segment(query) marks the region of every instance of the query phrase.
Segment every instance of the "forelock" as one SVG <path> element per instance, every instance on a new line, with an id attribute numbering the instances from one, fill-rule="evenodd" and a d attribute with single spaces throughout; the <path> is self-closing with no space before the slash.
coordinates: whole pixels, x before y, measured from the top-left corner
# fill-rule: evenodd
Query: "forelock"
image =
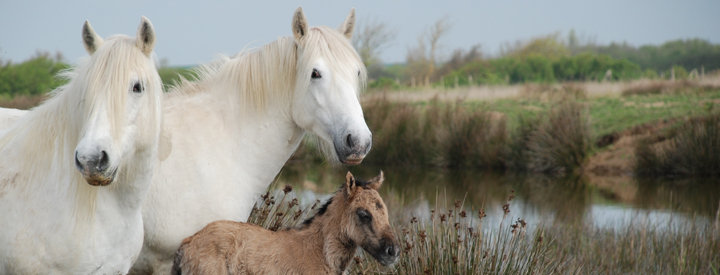
<path id="1" fill-rule="evenodd" d="M 323 57 L 329 69 L 341 77 L 356 78 L 359 69 L 360 72 L 359 85 L 358 89 L 363 91 L 366 85 L 367 77 L 366 69 L 359 55 L 353 47 L 349 40 L 335 29 L 325 26 L 311 27 L 302 43 L 304 47 L 302 56 L 299 56 L 298 62 L 300 66 L 298 68 L 299 75 L 310 75 L 312 69 L 308 64 L 317 58 Z M 300 78 L 307 80 L 309 86 L 309 78 Z"/>

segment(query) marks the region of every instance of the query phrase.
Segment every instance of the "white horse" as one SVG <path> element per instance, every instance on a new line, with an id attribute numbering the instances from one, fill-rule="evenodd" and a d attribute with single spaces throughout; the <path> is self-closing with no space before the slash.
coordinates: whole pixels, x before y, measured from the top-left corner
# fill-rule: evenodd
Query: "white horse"
<path id="1" fill-rule="evenodd" d="M 0 108 L 0 135 L 11 125 L 17 120 L 25 114 L 28 112 L 25 110 L 16 109 L 12 108 Z"/>
<path id="2" fill-rule="evenodd" d="M 20 116 L 0 133 L 0 274 L 126 274 L 141 250 L 143 237 L 141 207 L 152 179 L 151 174 L 157 158 L 157 151 L 161 122 L 162 85 L 151 55 L 155 40 L 154 30 L 150 22 L 143 16 L 136 39 L 119 35 L 104 40 L 97 35 L 88 22 L 84 24 L 82 34 L 84 45 L 90 56 L 82 61 L 73 71 L 63 74 L 70 80 L 67 84 L 55 90 L 52 97 L 43 104 Z"/>
<path id="3" fill-rule="evenodd" d="M 193 234 L 212 221 L 224 219 L 245 222 L 258 195 L 264 192 L 299 145 L 307 131 L 317 135 L 329 160 L 346 164 L 359 164 L 371 148 L 371 134 L 365 122 L 358 97 L 366 78 L 365 66 L 350 43 L 354 22 L 354 9 L 338 30 L 324 26 L 309 28 L 302 10 L 298 8 L 292 21 L 293 37 L 283 37 L 256 50 L 243 52 L 234 57 L 203 67 L 196 82 L 187 81 L 172 89 L 164 101 L 164 123 L 159 151 L 160 159 L 148 199 L 143 206 L 143 216 L 145 224 L 145 241 L 142 254 L 133 268 L 133 272 L 168 274 L 172 265 L 173 256 L 183 239 Z"/>

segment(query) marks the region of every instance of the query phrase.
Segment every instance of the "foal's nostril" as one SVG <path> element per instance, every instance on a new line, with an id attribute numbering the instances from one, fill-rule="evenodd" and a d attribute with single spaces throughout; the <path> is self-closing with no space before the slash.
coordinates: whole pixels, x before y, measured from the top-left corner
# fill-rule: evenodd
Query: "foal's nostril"
<path id="1" fill-rule="evenodd" d="M 348 147 L 349 148 L 353 148 L 354 146 L 354 142 L 352 138 L 351 134 L 348 134 L 346 138 L 346 144 Z"/>
<path id="2" fill-rule="evenodd" d="M 390 256 L 395 256 L 397 255 L 397 251 L 395 249 L 394 245 L 390 245 L 386 247 L 386 254 Z"/>

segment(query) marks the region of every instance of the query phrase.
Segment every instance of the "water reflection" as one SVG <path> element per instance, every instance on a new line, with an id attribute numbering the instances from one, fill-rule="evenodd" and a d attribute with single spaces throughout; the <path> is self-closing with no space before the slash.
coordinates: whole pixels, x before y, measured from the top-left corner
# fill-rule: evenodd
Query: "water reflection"
<path id="1" fill-rule="evenodd" d="M 380 191 L 394 218 L 408 221 L 412 217 L 427 219 L 436 205 L 443 209 L 452 208 L 456 200 L 460 201 L 464 210 L 476 217 L 478 210 L 484 209 L 488 216 L 488 224 L 498 224 L 493 221 L 504 217 L 502 208 L 510 196 L 514 197 L 510 203 L 510 219 L 522 218 L 531 224 L 558 225 L 572 225 L 593 224 L 600 227 L 617 227 L 641 220 L 652 222 L 660 225 L 673 223 L 706 222 L 714 219 L 720 205 L 720 185 L 710 181 L 681 181 L 669 182 L 638 180 L 630 178 L 615 179 L 621 183 L 596 183 L 591 179 L 577 177 L 560 179 L 536 175 L 522 175 L 500 174 L 482 171 L 384 167 L 386 180 Z M 313 165 L 294 163 L 285 166 L 278 180 L 279 185 L 289 184 L 294 186 L 304 201 L 310 202 L 326 197 L 337 189 L 344 181 L 346 168 L 331 168 L 325 165 Z M 363 179 L 374 177 L 381 168 L 363 165 L 349 168 L 356 177 Z"/>

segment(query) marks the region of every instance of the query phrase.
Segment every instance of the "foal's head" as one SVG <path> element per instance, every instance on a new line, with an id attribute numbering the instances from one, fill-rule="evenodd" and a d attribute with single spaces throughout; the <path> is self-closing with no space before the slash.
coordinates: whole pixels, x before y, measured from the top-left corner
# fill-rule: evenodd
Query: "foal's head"
<path id="1" fill-rule="evenodd" d="M 399 254 L 399 247 L 389 222 L 387 209 L 382 199 L 377 191 L 382 184 L 384 177 L 382 172 L 376 177 L 367 182 L 357 181 L 349 171 L 346 177 L 346 183 L 333 199 L 338 201 L 337 206 L 328 210 L 334 214 L 340 215 L 341 234 L 346 235 L 351 241 L 364 249 L 383 265 L 389 265 L 395 262 Z"/>

